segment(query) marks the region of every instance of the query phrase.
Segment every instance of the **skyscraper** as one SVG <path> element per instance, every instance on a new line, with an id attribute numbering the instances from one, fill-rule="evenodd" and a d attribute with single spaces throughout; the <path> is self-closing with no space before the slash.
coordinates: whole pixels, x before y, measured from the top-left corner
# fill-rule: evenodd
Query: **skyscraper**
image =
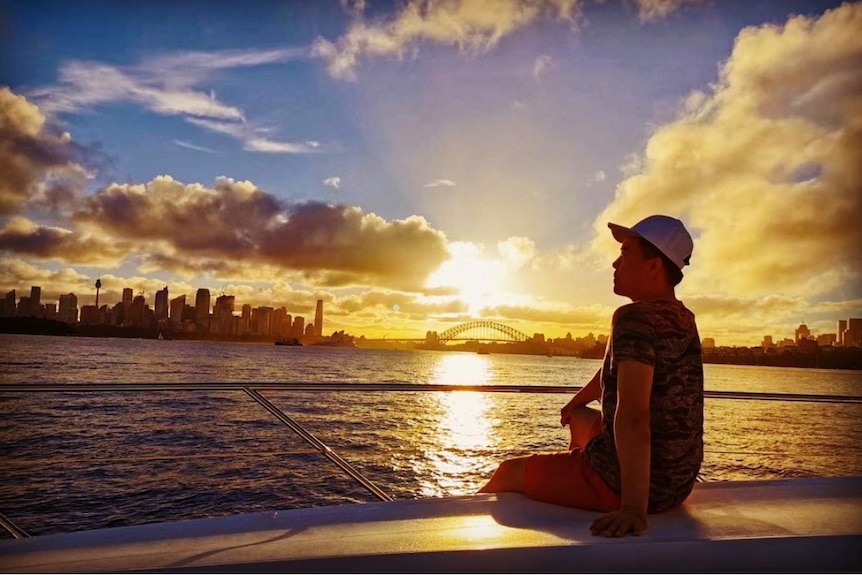
<path id="1" fill-rule="evenodd" d="M 14 289 L 6 293 L 3 303 L 4 303 L 2 317 L 14 317 L 16 314 L 16 291 Z"/>
<path id="2" fill-rule="evenodd" d="M 133 299 L 133 292 L 132 288 L 124 288 L 122 298 L 123 307 L 128 311 L 131 307 Z"/>
<path id="3" fill-rule="evenodd" d="M 59 300 L 58 320 L 70 324 L 75 324 L 78 320 L 78 315 L 77 298 L 74 293 L 70 293 L 67 295 L 60 295 Z"/>
<path id="4" fill-rule="evenodd" d="M 317 337 L 321 337 L 323 333 L 323 300 L 318 298 L 317 302 L 315 315 L 314 326 Z"/>
<path id="5" fill-rule="evenodd" d="M 168 318 L 168 304 L 169 300 L 168 293 L 168 287 L 166 286 L 161 290 L 157 291 L 155 295 L 154 309 L 155 319 L 158 320 Z"/>
<path id="6" fill-rule="evenodd" d="M 41 286 L 31 286 L 30 303 L 31 310 L 31 314 L 36 317 L 41 316 L 42 309 L 41 300 Z"/>
<path id="7" fill-rule="evenodd" d="M 183 314 L 186 302 L 186 294 L 183 294 L 170 301 L 169 311 L 170 313 L 170 320 L 173 325 L 180 325 L 183 321 Z"/>
<path id="8" fill-rule="evenodd" d="M 209 328 L 210 301 L 210 293 L 208 289 L 202 288 L 197 290 L 195 302 L 195 322 L 199 329 L 208 332 Z"/>

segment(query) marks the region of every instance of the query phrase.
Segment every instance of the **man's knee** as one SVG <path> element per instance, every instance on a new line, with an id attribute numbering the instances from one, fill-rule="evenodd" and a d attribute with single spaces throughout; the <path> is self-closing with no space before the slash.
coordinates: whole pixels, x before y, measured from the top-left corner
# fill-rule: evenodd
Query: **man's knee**
<path id="1" fill-rule="evenodd" d="M 529 456 L 506 460 L 502 462 L 492 476 L 487 485 L 480 490 L 480 492 L 522 492 L 527 462 Z"/>

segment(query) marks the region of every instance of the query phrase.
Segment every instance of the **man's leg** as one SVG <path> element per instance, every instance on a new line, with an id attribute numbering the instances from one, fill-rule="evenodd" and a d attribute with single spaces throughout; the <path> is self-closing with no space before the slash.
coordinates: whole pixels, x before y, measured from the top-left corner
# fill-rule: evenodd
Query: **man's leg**
<path id="1" fill-rule="evenodd" d="M 526 463 L 530 456 L 527 456 L 506 460 L 501 463 L 490 479 L 483 487 L 478 490 L 479 493 L 518 492 L 523 492 L 523 485 L 526 466 Z"/>
<path id="2" fill-rule="evenodd" d="M 593 408 L 583 406 L 574 409 L 569 420 L 569 426 L 571 437 L 569 446 L 569 450 L 578 448 L 583 449 L 586 445 L 597 433 L 600 428 L 601 412 Z"/>
<path id="3" fill-rule="evenodd" d="M 526 456 L 503 461 L 486 484 L 477 493 L 523 492 L 526 465 L 530 456 Z M 587 407 L 578 407 L 573 410 L 569 422 L 571 437 L 569 449 L 583 448 L 590 439 L 595 436 L 600 425 L 601 417 L 600 411 Z"/>

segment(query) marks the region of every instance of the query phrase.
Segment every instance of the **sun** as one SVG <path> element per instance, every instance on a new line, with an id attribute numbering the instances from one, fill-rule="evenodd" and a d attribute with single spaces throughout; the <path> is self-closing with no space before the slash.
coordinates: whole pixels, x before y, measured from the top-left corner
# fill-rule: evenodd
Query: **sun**
<path id="1" fill-rule="evenodd" d="M 502 303 L 503 292 L 508 283 L 508 272 L 502 260 L 489 258 L 484 255 L 481 247 L 469 242 L 454 242 L 449 246 L 453 257 L 443 263 L 428 279 L 427 286 L 433 288 L 444 287 L 455 288 L 459 298 L 467 304 L 471 315 L 477 315 L 482 308 Z"/>

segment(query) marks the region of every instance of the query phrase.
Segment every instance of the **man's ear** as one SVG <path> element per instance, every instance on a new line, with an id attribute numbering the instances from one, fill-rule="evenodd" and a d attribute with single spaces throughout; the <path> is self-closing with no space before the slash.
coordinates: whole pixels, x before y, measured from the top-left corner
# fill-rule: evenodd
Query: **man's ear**
<path id="1" fill-rule="evenodd" d="M 647 268 L 649 273 L 651 277 L 655 277 L 656 275 L 663 276 L 664 274 L 664 263 L 660 257 L 654 257 L 648 259 L 648 264 Z"/>

